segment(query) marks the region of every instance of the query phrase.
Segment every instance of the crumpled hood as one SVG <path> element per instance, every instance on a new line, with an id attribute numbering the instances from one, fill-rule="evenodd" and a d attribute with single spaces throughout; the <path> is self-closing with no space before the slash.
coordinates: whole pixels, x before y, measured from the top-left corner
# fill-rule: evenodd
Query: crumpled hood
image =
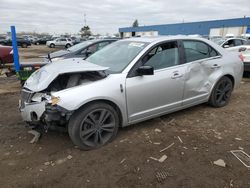
<path id="1" fill-rule="evenodd" d="M 80 58 L 74 58 L 72 59 L 66 59 L 52 63 L 46 65 L 34 72 L 27 80 L 24 85 L 24 88 L 26 88 L 32 91 L 37 92 L 41 91 L 47 88 L 49 85 L 58 75 L 66 73 L 84 72 L 93 71 L 101 71 L 109 69 L 107 68 L 109 67 L 104 67 L 91 63 Z"/>

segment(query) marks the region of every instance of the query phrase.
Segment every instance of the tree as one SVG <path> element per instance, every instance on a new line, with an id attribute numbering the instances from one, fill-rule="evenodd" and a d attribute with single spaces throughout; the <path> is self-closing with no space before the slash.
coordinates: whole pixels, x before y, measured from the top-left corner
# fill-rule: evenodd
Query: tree
<path id="1" fill-rule="evenodd" d="M 82 38 L 83 37 L 88 37 L 92 35 L 91 31 L 89 26 L 83 26 L 85 27 L 81 28 L 80 33 Z"/>
<path id="2" fill-rule="evenodd" d="M 132 26 L 133 27 L 138 27 L 139 25 L 137 18 L 133 23 Z"/>

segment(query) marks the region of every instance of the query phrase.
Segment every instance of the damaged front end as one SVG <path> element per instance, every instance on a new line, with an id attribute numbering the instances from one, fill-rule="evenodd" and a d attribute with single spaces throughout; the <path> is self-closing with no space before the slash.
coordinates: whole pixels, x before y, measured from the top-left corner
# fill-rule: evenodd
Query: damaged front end
<path id="1" fill-rule="evenodd" d="M 21 92 L 21 98 L 19 102 L 19 107 L 22 117 L 24 121 L 31 125 L 42 125 L 46 128 L 53 126 L 65 127 L 71 116 L 73 112 L 62 107 L 57 104 L 62 100 L 58 97 L 53 96 L 53 93 L 64 90 L 72 88 L 78 86 L 82 86 L 101 79 L 107 77 L 106 68 L 98 66 L 93 66 L 93 63 L 89 69 L 86 65 L 82 66 L 81 64 L 77 67 L 75 69 L 71 68 L 68 73 L 64 66 L 64 68 L 58 69 L 55 73 L 55 66 L 62 63 L 57 63 L 53 66 L 46 66 L 40 69 L 36 72 L 28 79 L 23 88 Z M 80 62 L 85 64 L 89 64 L 91 63 L 85 62 Z"/>

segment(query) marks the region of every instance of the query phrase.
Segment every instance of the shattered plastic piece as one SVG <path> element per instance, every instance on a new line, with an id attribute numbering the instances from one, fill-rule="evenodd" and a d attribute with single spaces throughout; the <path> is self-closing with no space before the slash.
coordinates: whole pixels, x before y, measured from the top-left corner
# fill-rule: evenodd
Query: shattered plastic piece
<path id="1" fill-rule="evenodd" d="M 45 162 L 44 165 L 48 166 L 49 164 L 50 166 L 50 162 Z"/>
<path id="2" fill-rule="evenodd" d="M 171 144 L 165 148 L 161 150 L 159 151 L 162 152 L 172 147 L 175 143 L 173 143 Z"/>
<path id="3" fill-rule="evenodd" d="M 162 163 L 163 162 L 167 159 L 167 156 L 165 155 L 163 155 L 158 161 Z"/>
<path id="4" fill-rule="evenodd" d="M 73 158 L 70 154 L 69 156 L 68 154 L 67 159 L 69 159 L 69 160 Z"/>
<path id="5" fill-rule="evenodd" d="M 218 160 L 213 162 L 213 164 L 214 164 L 221 167 L 226 167 L 226 162 L 225 164 L 224 160 L 220 159 Z"/>
<path id="6" fill-rule="evenodd" d="M 158 161 L 158 159 L 153 157 L 148 157 L 153 160 Z"/>
<path id="7" fill-rule="evenodd" d="M 242 138 L 235 138 L 235 140 L 242 141 Z"/>
<path id="8" fill-rule="evenodd" d="M 161 130 L 156 128 L 154 131 L 159 133 L 162 132 Z"/>
<path id="9" fill-rule="evenodd" d="M 123 159 L 122 160 L 120 163 L 121 164 L 127 159 L 125 158 Z"/>
<path id="10" fill-rule="evenodd" d="M 245 167 L 250 168 L 250 156 L 245 152 L 241 150 L 233 150 L 231 151 L 230 151 Z"/>
<path id="11" fill-rule="evenodd" d="M 31 130 L 27 132 L 34 135 L 34 136 L 32 140 L 29 142 L 32 144 L 38 142 L 39 139 L 41 134 L 38 132 L 34 130 Z"/>
<path id="12" fill-rule="evenodd" d="M 179 139 L 180 143 L 183 143 L 182 139 L 178 136 L 176 137 Z"/>
<path id="13" fill-rule="evenodd" d="M 153 144 L 158 145 L 162 144 L 159 142 L 154 142 Z"/>

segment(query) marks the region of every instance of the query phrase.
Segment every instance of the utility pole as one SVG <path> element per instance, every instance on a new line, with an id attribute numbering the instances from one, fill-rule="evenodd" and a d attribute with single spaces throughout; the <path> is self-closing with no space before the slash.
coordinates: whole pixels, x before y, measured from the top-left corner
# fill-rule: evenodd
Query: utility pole
<path id="1" fill-rule="evenodd" d="M 87 26 L 86 15 L 86 13 L 84 13 L 84 23 L 85 25 L 83 26 Z"/>

